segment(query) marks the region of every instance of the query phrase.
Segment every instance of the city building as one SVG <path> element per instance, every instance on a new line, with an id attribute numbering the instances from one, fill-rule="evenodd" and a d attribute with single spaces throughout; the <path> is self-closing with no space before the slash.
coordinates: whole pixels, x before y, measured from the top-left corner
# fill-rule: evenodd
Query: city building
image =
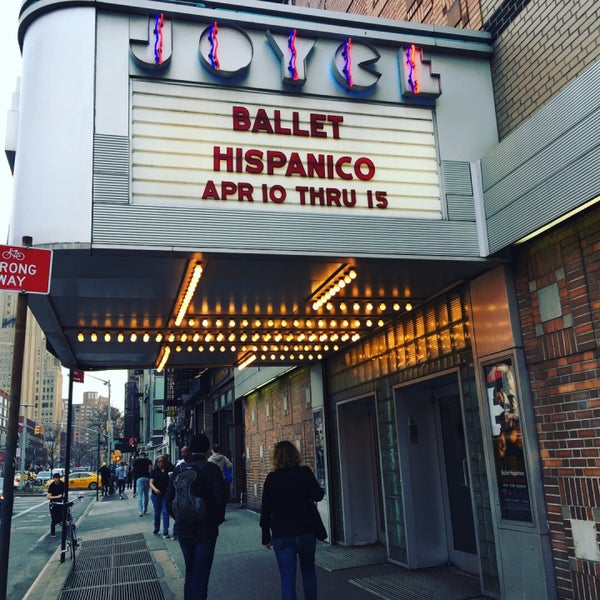
<path id="1" fill-rule="evenodd" d="M 29 310 L 28 312 L 23 362 L 22 391 L 22 405 L 28 404 L 27 417 L 42 425 L 61 421 L 62 376 L 60 361 L 46 349 L 46 336 Z M 10 292 L 0 292 L 0 311 L 2 315 L 2 326 L 0 330 L 0 380 L 4 390 L 10 393 L 12 373 L 13 343 L 15 328 L 17 294 Z"/>
<path id="2" fill-rule="evenodd" d="M 65 0 L 24 5 L 19 22 L 24 65 L 15 118 L 20 138 L 9 141 L 17 184 L 11 227 L 13 242 L 31 234 L 36 244 L 54 249 L 52 293 L 31 298 L 30 305 L 61 362 L 69 368 L 126 368 L 141 371 L 127 395 L 141 404 L 125 418 L 144 448 L 173 451 L 198 431 L 208 432 L 234 459 L 237 493 L 250 508 L 258 508 L 273 443 L 284 436 L 296 444 L 327 490 L 320 507 L 333 543 L 348 546 L 381 543 L 390 561 L 414 570 L 451 563 L 477 576 L 483 593 L 495 598 L 594 599 L 600 595 L 597 499 L 600 495 L 598 360 L 600 147 L 597 28 L 600 6 L 588 0 L 566 3 L 424 0 L 400 3 L 315 2 L 305 7 L 255 1 L 202 3 Z"/>
<path id="3" fill-rule="evenodd" d="M 28 446 L 28 455 L 31 459 L 30 465 L 45 465 L 44 447 L 46 436 L 53 436 L 52 430 L 62 419 L 62 377 L 60 360 L 46 349 L 46 336 L 32 314 L 28 310 L 21 385 L 21 409 L 19 418 L 21 431 L 23 422 L 32 423 L 27 429 L 30 434 L 26 439 Z M 17 294 L 3 291 L 0 295 L 0 311 L 2 322 L 0 329 L 0 380 L 4 389 L 0 393 L 0 411 L 3 415 L 0 425 L 0 453 L 3 457 L 6 449 L 6 424 L 12 376 L 13 346 L 16 318 Z M 0 467 L 4 459 L 0 458 Z M 20 443 L 25 443 L 22 437 Z"/>
<path id="4" fill-rule="evenodd" d="M 94 447 L 97 445 L 99 431 L 102 438 L 102 445 L 105 446 L 105 437 L 108 433 L 108 420 L 109 398 L 101 395 L 97 392 L 92 392 L 88 391 L 83 393 L 82 403 L 73 403 L 73 441 L 76 443 Z"/>

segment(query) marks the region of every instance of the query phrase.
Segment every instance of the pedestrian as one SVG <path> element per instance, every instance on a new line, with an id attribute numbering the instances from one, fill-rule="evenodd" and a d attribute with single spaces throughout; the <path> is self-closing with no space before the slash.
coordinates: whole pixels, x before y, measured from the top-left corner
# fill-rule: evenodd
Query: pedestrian
<path id="1" fill-rule="evenodd" d="M 232 462 L 224 455 L 220 453 L 220 449 L 218 445 L 214 444 L 211 449 L 211 454 L 207 460 L 218 465 L 223 475 L 225 477 L 224 470 L 225 465 L 228 469 L 232 470 L 233 466 Z"/>
<path id="2" fill-rule="evenodd" d="M 62 504 L 55 504 L 58 502 L 62 503 L 64 497 L 65 485 L 63 481 L 61 481 L 60 473 L 53 473 L 53 482 L 48 486 L 47 498 L 49 501 L 49 507 L 51 519 L 50 537 L 56 537 L 56 524 L 62 523 L 63 517 L 63 510 L 64 508 Z"/>
<path id="3" fill-rule="evenodd" d="M 130 457 L 128 465 L 127 466 L 128 470 L 127 481 L 127 489 L 133 489 L 133 497 L 136 497 L 135 488 L 135 483 L 133 477 L 132 460 Z"/>
<path id="4" fill-rule="evenodd" d="M 110 487 L 111 473 L 109 468 L 106 462 L 104 462 L 99 470 L 99 474 L 101 478 L 102 497 L 109 494 Z"/>
<path id="5" fill-rule="evenodd" d="M 301 466 L 301 456 L 295 445 L 286 440 L 275 444 L 272 460 L 273 470 L 268 474 L 263 487 L 260 527 L 262 528 L 262 544 L 268 549 L 274 548 L 279 568 L 282 600 L 296 600 L 296 578 L 297 562 L 299 558 L 305 600 L 317 600 L 317 583 L 315 567 L 315 559 L 316 541 L 314 515 L 314 502 L 320 501 L 324 496 L 324 491 L 319 485 L 312 471 L 306 466 Z"/>
<path id="6" fill-rule="evenodd" d="M 184 600 L 205 600 L 207 596 L 208 583 L 213 560 L 219 525 L 224 521 L 227 496 L 225 481 L 216 465 L 207 461 L 206 456 L 210 448 L 210 440 L 203 434 L 195 434 L 189 444 L 191 455 L 175 468 L 167 492 L 167 506 L 170 515 L 174 517 L 173 506 L 175 498 L 175 485 L 178 475 L 192 466 L 196 471 L 196 479 L 190 483 L 190 493 L 203 499 L 206 507 L 206 514 L 204 518 L 194 523 L 183 523 L 176 520 L 174 530 L 177 536 L 184 559 L 185 567 Z"/>
<path id="7" fill-rule="evenodd" d="M 128 474 L 129 469 L 125 462 L 120 462 L 118 467 L 116 468 L 115 473 L 117 481 L 117 487 L 120 499 L 123 499 L 123 497 L 127 480 Z"/>
<path id="8" fill-rule="evenodd" d="M 177 461 L 175 466 L 179 466 L 182 463 L 191 458 L 192 454 L 190 450 L 189 446 L 183 446 L 181 449 L 180 453 L 180 457 Z"/>
<path id="9" fill-rule="evenodd" d="M 169 483 L 169 473 L 167 469 L 167 460 L 162 456 L 158 456 L 156 463 L 150 474 L 150 479 L 149 484 L 151 491 L 151 498 L 154 510 L 154 535 L 158 535 L 160 530 L 161 518 L 163 526 L 163 536 L 165 539 L 169 538 L 169 515 L 166 504 L 166 495 Z"/>
<path id="10" fill-rule="evenodd" d="M 136 482 L 136 490 L 138 505 L 138 510 L 140 518 L 147 513 L 149 498 L 149 491 L 150 471 L 152 468 L 152 463 L 146 456 L 146 452 L 141 452 L 138 458 L 134 461 L 132 469 L 134 478 Z"/>

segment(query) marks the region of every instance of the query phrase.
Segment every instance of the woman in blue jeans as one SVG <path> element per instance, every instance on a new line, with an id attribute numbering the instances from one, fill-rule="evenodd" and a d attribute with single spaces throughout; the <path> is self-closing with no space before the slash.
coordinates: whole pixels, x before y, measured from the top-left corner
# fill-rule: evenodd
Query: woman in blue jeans
<path id="1" fill-rule="evenodd" d="M 274 549 L 280 573 L 282 600 L 296 600 L 296 567 L 299 560 L 305 600 L 317 600 L 317 584 L 315 566 L 316 535 L 311 503 L 320 501 L 324 496 L 324 492 L 319 485 L 312 471 L 307 466 L 301 466 L 301 457 L 296 447 L 289 441 L 280 441 L 275 446 L 272 462 L 273 468 L 264 482 L 260 523 L 262 530 L 262 542 L 265 547 Z"/>

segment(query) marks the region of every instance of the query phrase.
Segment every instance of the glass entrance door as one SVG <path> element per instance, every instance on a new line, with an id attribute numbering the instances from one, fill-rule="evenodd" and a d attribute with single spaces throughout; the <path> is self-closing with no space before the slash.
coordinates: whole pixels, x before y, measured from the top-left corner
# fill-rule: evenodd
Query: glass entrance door
<path id="1" fill-rule="evenodd" d="M 447 493 L 447 506 L 448 518 L 445 522 L 449 524 L 449 559 L 456 565 L 467 570 L 472 571 L 477 569 L 476 553 L 477 553 L 467 460 L 465 440 L 459 394 L 438 398 L 442 438 L 442 450 L 446 475 Z"/>

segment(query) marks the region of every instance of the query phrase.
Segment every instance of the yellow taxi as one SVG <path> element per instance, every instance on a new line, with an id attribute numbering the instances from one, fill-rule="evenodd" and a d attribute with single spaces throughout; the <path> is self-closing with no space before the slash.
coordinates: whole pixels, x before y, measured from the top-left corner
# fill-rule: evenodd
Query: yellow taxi
<path id="1" fill-rule="evenodd" d="M 95 472 L 74 472 L 69 475 L 69 483 L 68 485 L 69 489 L 87 489 L 94 490 L 98 488 L 100 482 L 100 478 Z M 45 483 L 44 487 L 47 489 L 52 482 L 52 480 L 50 480 Z M 61 481 L 64 481 L 64 477 L 61 477 Z"/>

